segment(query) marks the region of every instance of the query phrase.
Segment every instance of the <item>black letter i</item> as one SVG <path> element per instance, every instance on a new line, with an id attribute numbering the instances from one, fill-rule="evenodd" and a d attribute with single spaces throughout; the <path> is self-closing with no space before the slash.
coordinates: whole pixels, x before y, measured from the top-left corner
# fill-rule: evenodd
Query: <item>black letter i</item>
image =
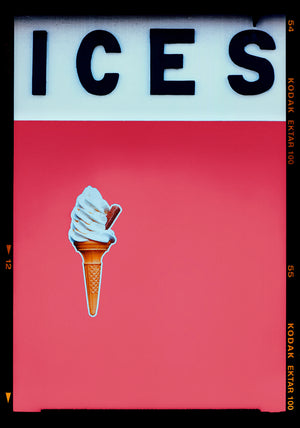
<path id="1" fill-rule="evenodd" d="M 32 69 L 32 95 L 46 95 L 46 71 L 47 49 L 47 32 L 41 30 L 39 31 L 33 31 L 33 46 Z"/>

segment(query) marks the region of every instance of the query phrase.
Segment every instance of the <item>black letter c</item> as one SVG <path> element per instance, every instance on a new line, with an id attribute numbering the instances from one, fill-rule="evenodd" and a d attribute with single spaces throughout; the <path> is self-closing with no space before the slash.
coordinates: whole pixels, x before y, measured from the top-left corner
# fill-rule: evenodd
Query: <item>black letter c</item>
<path id="1" fill-rule="evenodd" d="M 94 49 L 99 45 L 103 46 L 106 53 L 120 53 L 121 51 L 120 46 L 116 38 L 109 32 L 102 30 L 96 30 L 87 34 L 83 39 L 77 52 L 76 65 L 79 80 L 86 91 L 94 95 L 106 95 L 112 92 L 116 87 L 119 77 L 119 73 L 105 73 L 104 77 L 100 80 L 95 80 L 92 74 L 91 67 L 91 60 Z"/>

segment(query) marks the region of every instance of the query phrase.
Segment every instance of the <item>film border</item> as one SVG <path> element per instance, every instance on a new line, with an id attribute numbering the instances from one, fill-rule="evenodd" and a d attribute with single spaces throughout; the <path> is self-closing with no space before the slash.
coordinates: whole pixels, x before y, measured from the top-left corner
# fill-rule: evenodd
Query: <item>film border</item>
<path id="1" fill-rule="evenodd" d="M 0 237 L 0 251 L 1 315 L 2 350 L 0 398 L 0 413 L 13 413 L 13 95 L 13 19 L 15 15 L 63 15 L 68 14 L 67 10 L 60 7 L 48 10 L 27 5 L 6 10 L 1 29 L 1 50 L 4 60 L 0 69 L 3 86 L 3 98 L 5 107 L 2 111 L 3 135 L 1 163 L 1 184 L 2 196 L 6 209 L 1 211 L 1 220 L 6 226 Z M 287 29 L 286 34 L 286 113 L 287 125 L 286 136 L 287 140 L 286 169 L 287 198 L 286 203 L 287 224 L 286 231 L 286 264 L 287 268 L 286 283 L 286 408 L 286 414 L 295 414 L 297 409 L 296 402 L 296 380 L 297 360 L 296 337 L 296 321 L 297 305 L 295 291 L 297 280 L 296 247 L 297 238 L 296 197 L 296 185 L 298 174 L 297 166 L 296 131 L 297 122 L 296 117 L 296 39 L 297 23 L 296 16 L 289 13 L 284 9 L 275 12 L 286 14 Z M 155 15 L 160 14 L 215 14 L 215 11 L 208 8 L 195 7 L 195 2 L 193 7 L 173 7 L 171 12 L 165 12 L 156 7 L 133 7 L 129 7 L 119 10 L 119 14 Z M 246 12 L 235 8 L 225 7 L 220 9 L 217 14 L 252 14 L 254 26 L 261 15 L 269 14 L 270 10 L 264 10 L 260 8 L 249 8 Z M 95 14 L 95 10 L 84 9 L 84 13 L 74 7 L 71 14 Z M 293 150 L 291 150 L 291 130 L 288 126 L 288 120 L 294 121 Z M 105 10 L 105 14 L 115 14 L 116 9 L 112 7 Z M 288 110 L 290 97 L 293 97 L 294 109 Z M 290 151 L 293 151 L 293 162 L 287 163 L 292 160 Z M 52 410 L 45 410 L 40 413 L 48 413 Z M 289 357 L 289 353 L 295 352 L 293 357 Z M 234 409 L 228 411 L 235 413 Z M 236 412 L 241 415 L 241 410 Z"/>

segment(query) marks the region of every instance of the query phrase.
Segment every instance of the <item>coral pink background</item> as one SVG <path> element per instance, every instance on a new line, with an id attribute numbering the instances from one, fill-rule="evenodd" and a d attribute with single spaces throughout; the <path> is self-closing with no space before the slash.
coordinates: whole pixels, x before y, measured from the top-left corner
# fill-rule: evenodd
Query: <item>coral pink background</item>
<path id="1" fill-rule="evenodd" d="M 285 402 L 285 122 L 23 122 L 15 122 L 14 229 L 14 369 L 13 402 L 15 411 L 37 411 L 44 408 L 256 408 L 271 411 L 284 410 Z M 97 187 L 109 204 L 118 203 L 124 209 L 113 227 L 118 240 L 104 259 L 99 311 L 95 318 L 88 317 L 81 260 L 68 240 L 70 214 L 77 196 L 88 184 Z"/>

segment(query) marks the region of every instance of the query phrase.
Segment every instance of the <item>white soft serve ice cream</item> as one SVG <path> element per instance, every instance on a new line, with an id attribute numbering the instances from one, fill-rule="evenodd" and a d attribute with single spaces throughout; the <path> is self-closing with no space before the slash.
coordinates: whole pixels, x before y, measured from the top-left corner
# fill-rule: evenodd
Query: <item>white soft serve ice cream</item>
<path id="1" fill-rule="evenodd" d="M 105 226 L 107 219 L 106 213 L 109 211 L 110 207 L 108 203 L 103 199 L 99 191 L 95 188 L 88 186 L 84 190 L 77 198 L 75 207 L 72 211 L 71 216 L 72 220 L 69 232 L 69 238 L 72 244 L 74 241 L 81 242 L 91 240 L 108 243 L 108 241 L 115 242 L 116 238 L 114 233 L 110 228 L 106 230 Z"/>

